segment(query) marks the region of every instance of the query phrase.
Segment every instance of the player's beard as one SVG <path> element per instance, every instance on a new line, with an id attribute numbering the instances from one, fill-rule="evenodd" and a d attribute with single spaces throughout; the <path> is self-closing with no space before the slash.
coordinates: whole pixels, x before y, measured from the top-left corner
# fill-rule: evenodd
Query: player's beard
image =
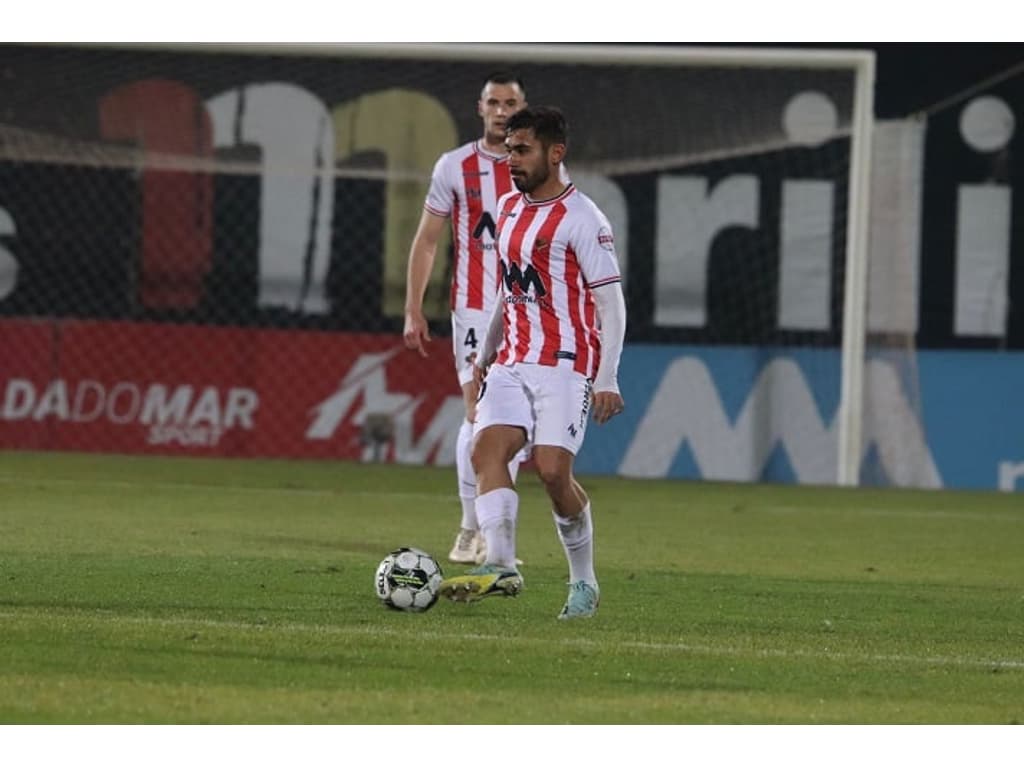
<path id="1" fill-rule="evenodd" d="M 546 165 L 542 165 L 535 173 L 528 173 L 524 176 L 514 176 L 513 181 L 517 189 L 525 194 L 529 194 L 547 181 L 550 176 L 550 170 Z"/>

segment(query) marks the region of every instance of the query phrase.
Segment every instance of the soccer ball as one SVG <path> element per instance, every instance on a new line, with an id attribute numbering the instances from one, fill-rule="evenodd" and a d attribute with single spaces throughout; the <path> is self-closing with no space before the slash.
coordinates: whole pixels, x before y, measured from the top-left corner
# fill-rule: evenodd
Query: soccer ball
<path id="1" fill-rule="evenodd" d="M 440 585 L 443 578 L 441 567 L 431 555 L 419 549 L 411 547 L 402 547 L 391 552 L 380 562 L 375 575 L 375 590 L 377 596 L 385 606 L 397 610 L 412 612 L 422 612 L 434 605 L 438 598 Z"/>

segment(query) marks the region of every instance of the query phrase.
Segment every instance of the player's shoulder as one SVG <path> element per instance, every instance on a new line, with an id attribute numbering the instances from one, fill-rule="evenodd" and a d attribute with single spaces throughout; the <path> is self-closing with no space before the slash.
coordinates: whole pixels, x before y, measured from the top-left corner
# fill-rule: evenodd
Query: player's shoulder
<path id="1" fill-rule="evenodd" d="M 586 244 L 595 244 L 603 250 L 614 253 L 614 236 L 610 222 L 604 213 L 590 197 L 576 187 L 567 201 L 572 220 L 570 237 L 574 239 L 581 248 Z"/>
<path id="2" fill-rule="evenodd" d="M 438 165 L 447 164 L 459 164 L 467 157 L 474 154 L 477 150 L 477 141 L 473 140 L 445 152 L 438 158 Z"/>
<path id="3" fill-rule="evenodd" d="M 577 187 L 574 184 L 571 194 L 566 197 L 566 205 L 573 211 L 575 216 L 579 217 L 582 221 L 594 221 L 602 224 L 607 223 L 607 218 L 604 213 L 592 199 Z"/>

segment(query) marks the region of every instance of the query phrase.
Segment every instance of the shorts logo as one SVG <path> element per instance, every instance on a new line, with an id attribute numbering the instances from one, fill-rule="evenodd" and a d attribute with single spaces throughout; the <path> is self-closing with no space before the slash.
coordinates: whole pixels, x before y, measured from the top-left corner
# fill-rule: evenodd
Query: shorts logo
<path id="1" fill-rule="evenodd" d="M 568 426 L 568 431 L 571 435 L 574 439 L 577 435 L 577 429 L 575 425 L 575 424 L 570 423 Z"/>

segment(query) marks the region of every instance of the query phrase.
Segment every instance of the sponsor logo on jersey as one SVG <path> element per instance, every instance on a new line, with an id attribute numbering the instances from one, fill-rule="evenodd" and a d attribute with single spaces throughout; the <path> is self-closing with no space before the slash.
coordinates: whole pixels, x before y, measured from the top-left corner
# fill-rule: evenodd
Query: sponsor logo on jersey
<path id="1" fill-rule="evenodd" d="M 513 263 L 509 266 L 502 260 L 501 265 L 501 277 L 506 287 L 510 292 L 515 293 L 518 287 L 518 294 L 528 294 L 531 287 L 538 297 L 546 296 L 547 291 L 543 284 L 541 277 L 532 264 L 528 264 L 523 271 L 518 264 Z"/>

